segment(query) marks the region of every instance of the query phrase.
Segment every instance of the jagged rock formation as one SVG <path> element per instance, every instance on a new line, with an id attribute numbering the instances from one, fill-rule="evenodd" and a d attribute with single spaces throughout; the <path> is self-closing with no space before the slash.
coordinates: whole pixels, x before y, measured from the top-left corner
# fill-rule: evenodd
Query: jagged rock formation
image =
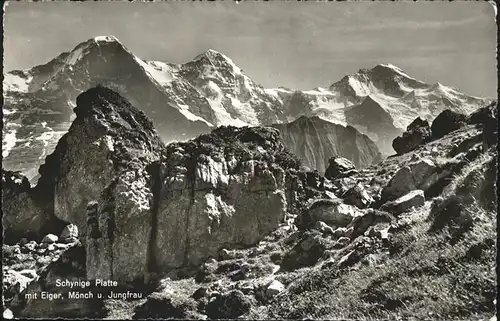
<path id="1" fill-rule="evenodd" d="M 398 137 L 393 140 L 392 145 L 397 154 L 401 155 L 410 151 L 430 141 L 431 137 L 431 129 L 428 122 L 424 120 L 419 117 L 414 120 L 407 128 L 403 135 Z"/>
<path id="2" fill-rule="evenodd" d="M 404 130 L 413 119 L 421 117 L 430 121 L 446 108 L 465 114 L 472 112 L 490 100 L 466 95 L 452 88 L 438 84 L 432 85 L 413 79 L 397 67 L 389 64 L 378 65 L 371 69 L 364 69 L 343 78 L 329 87 L 303 91 L 298 91 L 281 87 L 269 89 L 255 83 L 228 57 L 213 50 L 208 50 L 187 63 L 179 65 L 157 61 L 144 61 L 128 50 L 119 40 L 112 36 L 102 36 L 93 38 L 79 44 L 71 51 L 63 53 L 48 63 L 26 70 L 17 70 L 5 74 L 4 89 L 3 167 L 10 170 L 20 170 L 34 183 L 37 178 L 37 170 L 46 156 L 52 152 L 59 139 L 68 129 L 73 119 L 72 110 L 79 93 L 99 84 L 109 87 L 118 92 L 152 119 L 160 137 L 166 142 L 187 140 L 221 125 L 254 126 L 291 122 L 302 116 L 310 117 L 315 116 L 337 124 L 355 126 L 361 133 L 369 135 L 385 155 L 394 153 L 389 143 Z M 372 125 L 375 120 L 381 120 L 380 124 Z"/>
<path id="3" fill-rule="evenodd" d="M 275 229 L 284 218 L 287 210 L 287 191 L 286 182 L 289 169 L 298 169 L 299 163 L 287 150 L 279 138 L 279 132 L 272 128 L 248 128 L 220 127 L 208 135 L 203 135 L 187 143 L 178 143 L 169 145 L 160 166 L 162 181 L 156 226 L 158 232 L 155 243 L 157 247 L 156 264 L 160 267 L 176 267 L 189 264 L 197 265 L 210 256 L 215 256 L 220 247 L 226 244 L 253 245 L 264 235 Z"/>
<path id="4" fill-rule="evenodd" d="M 186 265 L 197 265 L 209 256 L 215 256 L 222 247 L 253 245 L 283 222 L 286 212 L 294 208 L 300 197 L 301 189 L 297 184 L 307 185 L 308 176 L 297 176 L 300 166 L 299 160 L 289 152 L 279 138 L 279 131 L 273 128 L 221 127 L 190 142 L 171 144 L 165 149 L 149 120 L 117 93 L 104 87 L 96 87 L 80 95 L 75 110 L 77 116 L 70 129 L 40 169 L 41 178 L 34 190 L 38 195 L 43 195 L 49 204 L 49 214 L 64 222 L 75 224 L 87 249 L 86 276 L 90 279 L 114 279 L 122 282 L 147 281 L 151 274 Z M 262 210 L 254 212 L 256 205 Z"/>
<path id="5" fill-rule="evenodd" d="M 98 278 L 124 280 L 128 281 L 147 272 L 148 255 L 147 248 L 152 226 L 152 212 L 149 207 L 152 202 L 151 176 L 147 171 L 147 166 L 159 158 L 159 154 L 164 147 L 148 119 L 117 93 L 104 87 L 96 87 L 78 96 L 75 112 L 77 116 L 69 130 L 60 140 L 53 154 L 49 155 L 40 169 L 41 177 L 34 191 L 39 195 L 43 195 L 51 204 L 49 213 L 62 221 L 75 224 L 87 246 L 87 277 L 91 279 Z M 88 235 L 86 212 L 87 204 L 95 200 L 101 236 L 97 238 Z M 137 244 L 145 244 L 141 249 Z"/>
<path id="6" fill-rule="evenodd" d="M 311 204 L 309 208 L 301 214 L 301 228 L 310 226 L 318 221 L 324 222 L 334 228 L 345 227 L 357 216 L 362 216 L 362 212 L 354 206 L 345 204 L 335 200 L 330 200 L 318 200 Z"/>
<path id="7" fill-rule="evenodd" d="M 53 153 L 49 155 L 39 171 L 41 176 L 35 190 L 53 202 L 52 212 L 58 218 L 64 221 L 74 223 L 78 228 L 82 236 L 86 236 L 86 218 L 84 214 L 89 201 L 99 200 L 103 191 L 108 188 L 112 194 L 115 189 L 122 188 L 127 192 L 126 184 L 143 184 L 145 189 L 149 188 L 147 182 L 140 178 L 147 164 L 158 159 L 163 145 L 149 121 L 144 114 L 133 107 L 118 94 L 104 87 L 96 87 L 78 96 L 75 112 L 77 116 L 67 134 L 62 137 Z M 147 199 L 142 199 L 141 203 L 147 203 Z M 132 199 L 133 195 L 127 196 Z"/>
<path id="8" fill-rule="evenodd" d="M 338 155 L 352 161 L 358 169 L 380 161 L 382 157 L 377 147 L 368 136 L 362 134 L 352 126 L 346 126 L 346 127 L 326 121 L 316 116 L 312 117 L 302 116 L 295 121 L 285 124 L 275 124 L 272 126 L 278 129 L 285 144 L 290 150 L 301 159 L 304 165 L 323 173 L 328 166 L 328 161 L 331 155 Z"/>

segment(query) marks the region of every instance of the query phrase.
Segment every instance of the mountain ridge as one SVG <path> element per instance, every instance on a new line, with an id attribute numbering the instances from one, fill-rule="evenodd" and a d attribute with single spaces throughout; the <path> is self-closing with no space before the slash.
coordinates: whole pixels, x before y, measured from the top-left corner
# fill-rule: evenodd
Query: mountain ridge
<path id="1" fill-rule="evenodd" d="M 434 87 L 412 78 L 399 68 L 390 64 L 380 64 L 370 69 L 362 69 L 325 88 L 320 87 L 310 90 L 295 90 L 282 87 L 265 88 L 253 81 L 227 56 L 211 48 L 182 64 L 174 64 L 158 61 L 146 61 L 136 56 L 115 36 L 98 36 L 79 43 L 71 51 L 62 53 L 47 63 L 29 69 L 6 72 L 3 86 L 5 95 L 3 148 L 6 168 L 27 171 L 28 164 L 37 163 L 54 148 L 58 138 L 67 130 L 74 115 L 72 111 L 77 94 L 99 84 L 109 87 L 121 93 L 133 104 L 140 107 L 155 124 L 159 134 L 166 143 L 185 140 L 207 132 L 220 125 L 245 126 L 258 126 L 292 122 L 301 116 L 317 116 L 327 121 L 345 126 L 350 125 L 372 138 L 387 137 L 382 141 L 375 141 L 384 155 L 393 153 L 390 141 L 401 133 L 416 116 L 431 120 L 447 107 L 457 112 L 470 113 L 478 107 L 486 104 L 487 100 L 462 94 L 451 88 L 440 85 Z M 376 100 L 381 109 L 393 119 L 386 129 L 355 122 L 351 119 L 361 119 L 364 115 L 352 115 L 348 108 L 362 104 L 366 97 Z M 29 160 L 20 159 L 28 154 Z"/>

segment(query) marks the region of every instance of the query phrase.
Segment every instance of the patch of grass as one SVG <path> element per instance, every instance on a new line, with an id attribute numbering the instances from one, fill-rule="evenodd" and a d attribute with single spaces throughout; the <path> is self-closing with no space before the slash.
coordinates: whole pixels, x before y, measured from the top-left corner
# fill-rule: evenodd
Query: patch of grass
<path id="1" fill-rule="evenodd" d="M 394 235 L 390 243 L 403 245 L 403 250 L 392 254 L 383 265 L 357 265 L 343 272 L 339 271 L 335 267 L 319 271 L 314 269 L 291 285 L 288 296 L 284 296 L 269 309 L 269 316 L 280 318 L 301 318 L 305 317 L 334 319 L 345 318 L 365 320 L 413 318 L 420 319 L 464 319 L 489 318 L 494 314 L 495 308 L 493 304 L 496 286 L 495 261 L 496 246 L 495 213 L 471 207 L 466 210 L 474 213 L 474 224 L 454 246 L 449 243 L 450 236 L 446 230 L 436 233 L 428 233 L 431 222 L 424 220 L 416 222 L 409 228 Z"/>

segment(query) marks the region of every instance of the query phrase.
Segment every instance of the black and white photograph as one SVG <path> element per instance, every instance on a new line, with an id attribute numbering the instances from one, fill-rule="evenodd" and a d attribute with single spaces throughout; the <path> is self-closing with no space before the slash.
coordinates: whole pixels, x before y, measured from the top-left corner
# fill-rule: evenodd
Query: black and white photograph
<path id="1" fill-rule="evenodd" d="M 497 141 L 498 133 L 497 6 L 493 1 L 55 1 L 7 1 L 3 3 L 2 160 L 2 314 L 4 319 L 100 319 L 117 320 L 150 319 L 203 320 L 497 320 Z"/>

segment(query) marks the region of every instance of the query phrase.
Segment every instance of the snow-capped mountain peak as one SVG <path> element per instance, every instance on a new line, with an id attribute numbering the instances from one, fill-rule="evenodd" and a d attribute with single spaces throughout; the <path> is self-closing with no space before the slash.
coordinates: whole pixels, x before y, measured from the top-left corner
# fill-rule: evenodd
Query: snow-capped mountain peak
<path id="1" fill-rule="evenodd" d="M 193 63 L 199 63 L 207 65 L 212 66 L 219 69 L 221 68 L 225 69 L 233 74 L 242 75 L 242 70 L 234 63 L 232 59 L 222 53 L 212 49 L 209 49 L 204 52 L 196 56 L 192 61 L 186 64 Z"/>
<path id="2" fill-rule="evenodd" d="M 410 78 L 414 79 L 411 77 L 403 71 L 403 69 L 399 67 L 389 63 L 385 63 L 383 64 L 379 64 L 372 68 L 371 70 L 372 72 L 376 72 L 378 70 L 383 70 L 381 69 L 388 70 L 389 70 L 399 75 Z"/>
<path id="3" fill-rule="evenodd" d="M 318 87 L 313 90 L 294 90 L 283 87 L 264 88 L 253 81 L 226 55 L 210 48 L 187 62 L 179 65 L 160 61 L 146 61 L 133 54 L 113 35 L 93 37 L 77 45 L 70 51 L 61 54 L 47 63 L 27 70 L 9 72 L 4 75 L 4 143 L 8 149 L 9 164 L 17 164 L 19 155 L 23 153 L 33 153 L 33 146 L 41 141 L 47 144 L 40 147 L 36 162 L 41 161 L 54 145 L 55 138 L 47 142 L 43 137 L 65 131 L 73 115 L 74 101 L 79 93 L 99 84 L 119 92 L 133 104 L 141 108 L 153 121 L 159 133 L 166 142 L 188 139 L 221 125 L 246 126 L 267 125 L 294 121 L 301 116 L 315 117 L 338 124 L 354 126 L 363 133 L 368 135 L 383 149 L 382 142 L 391 142 L 416 116 L 430 120 L 447 108 L 467 114 L 490 101 L 466 95 L 457 90 L 438 83 L 433 86 L 412 78 L 400 68 L 391 64 L 382 64 L 347 75 L 327 88 Z M 31 131 L 18 131 L 19 125 L 28 124 L 37 130 Z M 390 154 L 393 148 L 389 144 L 385 153 Z"/>
<path id="4" fill-rule="evenodd" d="M 97 50 L 98 55 L 102 56 L 107 53 L 101 49 L 107 46 L 113 46 L 113 49 L 117 47 L 124 51 L 129 52 L 121 42 L 116 37 L 112 35 L 106 36 L 98 36 L 90 39 L 77 45 L 72 51 L 70 51 L 66 59 L 66 65 L 75 65 L 79 61 L 85 56 L 93 53 Z"/>
<path id="5" fill-rule="evenodd" d="M 106 35 L 108 36 L 98 36 L 93 38 L 94 41 L 97 42 L 121 42 L 115 36 L 111 35 Z"/>
<path id="6" fill-rule="evenodd" d="M 368 70 L 368 74 L 372 80 L 381 79 L 388 79 L 395 80 L 403 84 L 410 85 L 411 87 L 415 87 L 419 88 L 427 85 L 425 83 L 410 76 L 406 73 L 401 68 L 389 63 L 384 64 L 379 64 L 372 68 L 373 69 Z"/>
<path id="7" fill-rule="evenodd" d="M 192 61 L 196 61 L 201 59 L 204 57 L 210 59 L 219 59 L 221 58 L 225 60 L 231 60 L 231 59 L 222 53 L 213 49 L 209 49 L 211 48 L 208 49 L 195 57 Z"/>

